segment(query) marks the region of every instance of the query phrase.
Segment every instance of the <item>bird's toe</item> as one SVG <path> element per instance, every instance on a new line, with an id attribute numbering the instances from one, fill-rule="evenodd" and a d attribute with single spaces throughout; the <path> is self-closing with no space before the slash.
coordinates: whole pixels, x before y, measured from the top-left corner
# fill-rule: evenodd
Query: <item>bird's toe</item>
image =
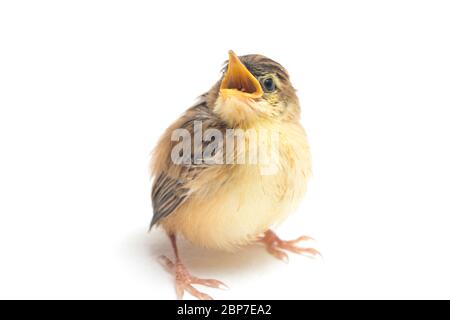
<path id="1" fill-rule="evenodd" d="M 283 240 L 278 237 L 272 230 L 268 230 L 264 235 L 257 240 L 264 244 L 268 252 L 275 257 L 285 262 L 288 262 L 288 256 L 286 251 L 306 256 L 306 257 L 313 258 L 319 256 L 321 256 L 320 252 L 313 248 L 305 247 L 300 247 L 296 244 L 303 241 L 315 240 L 313 238 L 306 236 L 301 236 L 296 239 L 292 240 Z"/>

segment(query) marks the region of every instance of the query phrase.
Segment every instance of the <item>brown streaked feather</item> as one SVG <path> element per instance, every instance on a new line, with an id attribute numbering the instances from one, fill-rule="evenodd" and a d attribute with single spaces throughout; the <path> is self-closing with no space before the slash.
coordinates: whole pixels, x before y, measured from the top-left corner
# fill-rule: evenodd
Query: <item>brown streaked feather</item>
<path id="1" fill-rule="evenodd" d="M 155 178 L 152 190 L 153 217 L 151 223 L 150 228 L 164 218 L 168 216 L 186 201 L 193 191 L 189 184 L 198 176 L 200 172 L 213 165 L 204 163 L 194 164 L 194 155 L 192 152 L 190 164 L 174 164 L 170 158 L 170 152 L 176 142 L 171 141 L 171 132 L 175 129 L 180 128 L 187 129 L 193 135 L 195 121 L 201 121 L 204 130 L 211 128 L 218 129 L 225 133 L 226 126 L 207 106 L 203 95 L 200 102 L 196 105 L 192 107 L 173 125 L 169 128 L 158 144 L 156 149 L 164 152 L 155 155 L 153 165 L 153 173 Z M 167 165 L 163 168 L 158 168 L 156 163 L 164 163 Z M 223 157 L 223 153 L 219 152 L 214 155 L 215 158 Z M 192 138 L 191 145 L 192 151 L 194 146 L 194 142 Z M 162 148 L 164 145 L 171 147 Z M 206 143 L 202 141 L 204 148 Z"/>
<path id="2" fill-rule="evenodd" d="M 152 196 L 153 210 L 154 214 L 152 220 L 150 228 L 161 219 L 167 216 L 177 208 L 181 204 L 182 204 L 188 195 L 189 189 L 184 187 L 186 181 L 182 179 L 178 178 L 173 178 L 168 176 L 163 172 L 157 179 L 154 185 L 152 192 Z"/>

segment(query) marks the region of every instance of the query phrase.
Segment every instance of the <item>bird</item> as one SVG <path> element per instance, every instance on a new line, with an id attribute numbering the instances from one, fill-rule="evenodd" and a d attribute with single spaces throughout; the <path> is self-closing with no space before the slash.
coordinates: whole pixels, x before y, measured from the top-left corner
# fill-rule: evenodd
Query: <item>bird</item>
<path id="1" fill-rule="evenodd" d="M 154 148 L 150 165 L 152 184 L 151 194 L 153 214 L 149 230 L 156 226 L 161 227 L 169 237 L 174 254 L 174 261 L 162 255 L 159 262 L 174 276 L 177 299 L 182 299 L 186 291 L 198 299 L 207 300 L 213 297 L 198 290 L 194 285 L 201 285 L 222 289 L 229 288 L 223 282 L 213 279 L 201 279 L 191 274 L 181 259 L 176 240 L 181 236 L 194 246 L 235 252 L 247 245 L 258 243 L 263 245 L 269 254 L 287 262 L 289 252 L 315 257 L 321 254 L 314 248 L 298 246 L 299 242 L 313 239 L 307 236 L 301 236 L 293 240 L 282 240 L 272 229 L 295 211 L 306 191 L 311 174 L 311 156 L 307 136 L 300 122 L 301 111 L 298 98 L 287 71 L 281 64 L 260 54 L 238 56 L 230 50 L 219 79 L 208 91 L 199 97 L 197 102 L 166 129 Z M 259 161 L 260 149 L 274 149 L 276 157 L 266 156 L 270 161 Z"/>

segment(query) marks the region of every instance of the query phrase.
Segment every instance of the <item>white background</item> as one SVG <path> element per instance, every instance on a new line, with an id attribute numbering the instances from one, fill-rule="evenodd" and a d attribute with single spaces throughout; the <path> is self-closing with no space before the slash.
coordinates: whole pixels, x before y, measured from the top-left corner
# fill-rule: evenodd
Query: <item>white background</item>
<path id="1" fill-rule="evenodd" d="M 450 126 L 450 10 L 446 1 L 227 1 L 1 1 L 0 11 L 0 298 L 104 298 L 175 299 L 172 279 L 155 260 L 162 253 L 172 256 L 169 244 L 161 230 L 145 234 L 151 217 L 150 186 L 147 170 L 149 154 L 161 132 L 218 79 L 220 68 L 230 48 L 239 54 L 260 53 L 279 61 L 289 70 L 303 107 L 302 122 L 308 133 L 313 155 L 314 177 L 301 208 L 276 231 L 286 240 L 304 234 L 313 236 L 325 259 L 317 260 L 291 255 L 289 265 L 274 259 L 260 247 L 248 248 L 233 254 L 208 251 L 181 244 L 181 254 L 194 275 L 221 279 L 232 288 L 228 291 L 204 289 L 216 298 L 228 299 L 371 298 L 450 298 L 450 154 L 449 150 Z"/>

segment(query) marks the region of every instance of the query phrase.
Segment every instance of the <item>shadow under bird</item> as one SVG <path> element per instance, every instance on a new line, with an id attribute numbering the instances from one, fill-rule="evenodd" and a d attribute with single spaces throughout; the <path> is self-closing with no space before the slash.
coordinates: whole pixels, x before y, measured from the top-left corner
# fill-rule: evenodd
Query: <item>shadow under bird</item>
<path id="1" fill-rule="evenodd" d="M 295 210 L 305 192 L 311 171 L 311 158 L 306 134 L 300 123 L 300 105 L 286 69 L 278 63 L 262 55 L 247 55 L 239 57 L 231 50 L 220 80 L 175 122 L 166 130 L 154 150 L 150 168 L 153 180 L 152 193 L 153 215 L 151 226 L 160 226 L 166 231 L 173 247 L 175 257 L 173 261 L 165 256 L 161 256 L 161 262 L 174 275 L 177 297 L 181 299 L 185 291 L 200 299 L 212 299 L 208 295 L 197 290 L 193 285 L 203 285 L 216 288 L 228 287 L 218 280 L 198 278 L 190 274 L 181 261 L 176 242 L 177 236 L 182 236 L 193 244 L 204 247 L 225 250 L 236 250 L 243 246 L 257 242 L 263 244 L 268 252 L 279 259 L 287 260 L 286 251 L 313 256 L 320 255 L 315 249 L 297 246 L 300 241 L 312 239 L 304 236 L 288 241 L 282 240 L 270 229 Z M 276 157 L 270 158 L 268 162 L 250 161 L 252 149 L 261 136 L 268 137 L 267 132 L 276 134 L 276 139 L 266 139 L 269 146 L 276 146 Z M 199 141 L 194 138 L 183 141 L 189 148 L 180 148 L 180 141 L 174 138 L 174 132 L 189 133 L 193 138 L 200 130 L 212 132 L 217 136 Z M 227 137 L 215 145 L 212 151 L 205 157 L 209 144 L 218 137 Z M 237 134 L 228 139 L 235 131 L 244 132 L 241 144 L 236 141 Z M 200 160 L 195 153 L 187 153 L 198 148 L 204 151 Z M 174 151 L 182 157 L 182 161 L 174 161 Z M 244 163 L 235 163 L 237 158 L 245 159 Z M 273 170 L 266 171 L 268 164 Z"/>

